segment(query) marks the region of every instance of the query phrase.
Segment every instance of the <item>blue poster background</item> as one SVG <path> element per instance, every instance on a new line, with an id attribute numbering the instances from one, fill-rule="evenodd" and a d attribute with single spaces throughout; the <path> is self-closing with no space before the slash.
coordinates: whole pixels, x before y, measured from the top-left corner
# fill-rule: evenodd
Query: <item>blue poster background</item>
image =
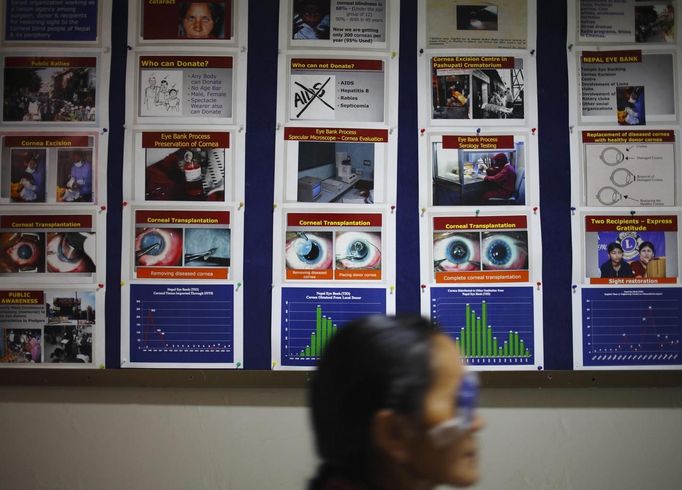
<path id="1" fill-rule="evenodd" d="M 56 41 L 97 41 L 98 0 L 81 0 L 77 2 L 62 0 L 5 0 L 5 41 L 39 41 L 43 42 Z"/>

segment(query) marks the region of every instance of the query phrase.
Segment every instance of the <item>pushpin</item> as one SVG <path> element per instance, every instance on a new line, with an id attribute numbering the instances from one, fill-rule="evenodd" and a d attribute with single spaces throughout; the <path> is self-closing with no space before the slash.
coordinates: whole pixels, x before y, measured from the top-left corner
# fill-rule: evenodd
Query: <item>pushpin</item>
<path id="1" fill-rule="evenodd" d="M 273 210 L 277 208 L 277 203 L 273 203 Z"/>
<path id="2" fill-rule="evenodd" d="M 125 207 L 128 205 L 128 202 L 124 200 L 122 203 L 122 206 Z"/>
<path id="3" fill-rule="evenodd" d="M 101 205 L 100 208 L 100 212 L 104 212 L 106 210 L 106 206 L 105 205 Z"/>
<path id="4" fill-rule="evenodd" d="M 542 371 L 543 370 L 543 366 L 538 365 L 540 366 L 537 367 L 538 371 Z"/>
<path id="5" fill-rule="evenodd" d="M 573 294 L 575 294 L 577 290 L 577 285 L 572 285 L 571 288 L 572 286 L 572 290 Z"/>
<path id="6" fill-rule="evenodd" d="M 539 280 L 536 284 L 537 290 L 539 291 L 541 286 L 541 282 Z"/>
<path id="7" fill-rule="evenodd" d="M 102 363 L 100 363 L 98 367 L 100 369 L 105 369 L 105 365 Z"/>
<path id="8" fill-rule="evenodd" d="M 393 60 L 396 56 L 398 54 L 394 51 L 392 51 L 391 53 L 391 57 Z"/>
<path id="9" fill-rule="evenodd" d="M 246 51 L 246 46 L 241 46 L 240 52 L 245 53 Z"/>
<path id="10" fill-rule="evenodd" d="M 478 217 L 480 212 L 479 208 L 478 210 L 477 208 L 475 211 L 475 216 Z"/>
<path id="11" fill-rule="evenodd" d="M 419 52 L 420 55 L 424 53 L 424 49 L 422 47 L 421 49 L 420 47 Z"/>
<path id="12" fill-rule="evenodd" d="M 241 366 L 241 362 L 237 362 L 236 365 L 237 368 L 240 368 Z"/>
<path id="13" fill-rule="evenodd" d="M 390 210 L 391 208 L 391 214 L 393 214 L 396 207 L 395 205 L 391 205 Z"/>
<path id="14" fill-rule="evenodd" d="M 127 50 L 129 50 L 129 51 L 133 49 L 130 45 L 126 45 Z"/>
<path id="15" fill-rule="evenodd" d="M 477 136 L 479 136 L 481 131 L 481 128 L 476 128 L 476 132 Z"/>
<path id="16" fill-rule="evenodd" d="M 573 126 L 569 126 L 569 131 L 572 135 L 573 131 L 574 126 L 573 128 Z"/>
<path id="17" fill-rule="evenodd" d="M 389 287 L 389 293 L 392 295 L 394 291 L 394 286 L 392 285 L 390 286 Z"/>
<path id="18" fill-rule="evenodd" d="M 98 289 L 102 289 L 104 286 L 104 284 L 100 283 L 98 285 Z"/>
<path id="19" fill-rule="evenodd" d="M 276 361 L 272 361 L 272 368 L 274 369 L 276 367 L 277 363 Z"/>
<path id="20" fill-rule="evenodd" d="M 425 128 L 421 128 L 420 131 L 420 136 L 423 136 L 425 132 Z"/>
<path id="21" fill-rule="evenodd" d="M 239 134 L 240 133 L 243 132 L 244 128 L 243 124 L 242 126 L 241 124 L 238 129 Z"/>
<path id="22" fill-rule="evenodd" d="M 240 202 L 238 206 L 238 210 L 240 210 L 244 207 L 244 203 L 242 202 Z"/>
<path id="23" fill-rule="evenodd" d="M 121 280 L 120 282 L 120 286 L 123 287 L 125 285 L 125 281 Z"/>
<path id="24" fill-rule="evenodd" d="M 571 215 L 575 215 L 576 208 L 575 207 L 571 207 L 570 209 L 571 213 Z"/>
<path id="25" fill-rule="evenodd" d="M 424 217 L 426 210 L 426 208 L 424 207 L 422 208 L 421 209 L 421 217 Z"/>
<path id="26" fill-rule="evenodd" d="M 127 359 L 123 358 L 122 357 L 120 364 L 121 367 L 125 365 L 127 363 Z"/>
<path id="27" fill-rule="evenodd" d="M 568 50 L 569 52 L 572 51 L 573 45 L 574 44 L 569 44 L 568 46 Z"/>
<path id="28" fill-rule="evenodd" d="M 426 285 L 425 284 L 421 284 L 421 287 L 420 285 L 422 292 L 423 293 L 424 293 L 426 289 Z"/>
<path id="29" fill-rule="evenodd" d="M 530 55 L 533 56 L 535 52 L 535 49 L 533 49 L 530 51 Z"/>
<path id="30" fill-rule="evenodd" d="M 531 128 L 531 132 L 533 136 L 535 135 L 537 128 Z"/>
<path id="31" fill-rule="evenodd" d="M 635 210 L 631 210 L 630 212 L 631 216 L 634 216 L 636 212 Z"/>
<path id="32" fill-rule="evenodd" d="M 241 282 L 238 282 L 236 286 L 235 292 L 236 291 L 238 291 L 241 286 Z"/>
<path id="33" fill-rule="evenodd" d="M 537 206 L 533 208 L 533 213 L 536 214 L 537 214 L 538 207 Z"/>
<path id="34" fill-rule="evenodd" d="M 277 123 L 276 128 L 276 129 L 278 132 L 281 128 L 281 124 L 279 123 Z"/>
<path id="35" fill-rule="evenodd" d="M 108 129 L 106 128 L 102 128 L 102 133 L 107 133 L 108 131 Z"/>

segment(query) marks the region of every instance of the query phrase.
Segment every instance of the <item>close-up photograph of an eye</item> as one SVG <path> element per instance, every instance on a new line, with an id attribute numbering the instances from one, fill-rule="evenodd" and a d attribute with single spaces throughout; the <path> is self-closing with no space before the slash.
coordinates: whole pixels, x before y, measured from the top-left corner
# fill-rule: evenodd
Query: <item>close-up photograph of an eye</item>
<path id="1" fill-rule="evenodd" d="M 65 273 L 84 273 L 95 272 L 96 268 L 92 256 L 94 256 L 94 245 L 95 233 L 60 232 L 60 233 L 47 233 L 46 259 L 48 272 Z"/>
<path id="2" fill-rule="evenodd" d="M 337 232 L 336 236 L 335 247 L 336 269 L 380 269 L 382 256 L 381 247 L 381 232 L 368 232 L 346 231 L 344 232 Z"/>
<path id="3" fill-rule="evenodd" d="M 332 240 L 333 236 L 333 232 L 311 232 L 297 231 L 295 232 L 287 232 L 285 249 L 286 267 L 291 270 L 300 270 L 304 269 L 313 270 L 328 270 L 332 268 L 333 258 Z"/>
<path id="4" fill-rule="evenodd" d="M 135 247 L 135 264 L 139 266 L 180 266 L 182 263 L 183 241 L 182 229 L 176 228 L 139 228 L 136 230 Z"/>
<path id="5" fill-rule="evenodd" d="M 528 270 L 528 238 L 526 230 L 516 232 L 488 232 L 482 233 L 481 253 L 483 270 Z"/>
<path id="6" fill-rule="evenodd" d="M 436 232 L 433 236 L 433 249 L 434 271 L 439 272 L 470 271 L 476 271 L 481 269 L 480 254 L 480 233 L 473 233 Z"/>
<path id="7" fill-rule="evenodd" d="M 45 237 L 44 233 L 17 233 L 8 232 L 4 233 L 0 233 L 0 273 L 5 272 L 15 273 L 18 272 L 45 272 Z"/>

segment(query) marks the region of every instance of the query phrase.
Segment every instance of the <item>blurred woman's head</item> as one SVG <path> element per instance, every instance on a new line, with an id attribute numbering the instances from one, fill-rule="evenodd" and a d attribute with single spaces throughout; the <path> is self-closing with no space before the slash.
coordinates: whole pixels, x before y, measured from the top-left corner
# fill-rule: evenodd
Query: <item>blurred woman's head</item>
<path id="1" fill-rule="evenodd" d="M 318 452 L 323 462 L 321 479 L 333 475 L 386 488 L 428 488 L 442 483 L 465 486 L 478 481 L 477 446 L 474 435 L 482 426 L 473 409 L 477 387 L 465 373 L 456 345 L 449 337 L 438 332 L 429 321 L 417 316 L 401 317 L 374 316 L 352 322 L 341 328 L 330 343 L 320 362 L 311 390 L 312 416 Z"/>

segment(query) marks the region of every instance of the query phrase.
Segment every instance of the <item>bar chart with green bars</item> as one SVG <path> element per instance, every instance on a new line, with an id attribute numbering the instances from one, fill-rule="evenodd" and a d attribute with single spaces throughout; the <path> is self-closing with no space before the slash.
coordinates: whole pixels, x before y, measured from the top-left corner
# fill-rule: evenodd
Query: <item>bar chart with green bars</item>
<path id="1" fill-rule="evenodd" d="M 282 288 L 281 317 L 281 362 L 283 366 L 315 366 L 320 356 L 337 330 L 353 319 L 374 314 L 386 314 L 386 288 Z"/>
<path id="2" fill-rule="evenodd" d="M 322 308 L 319 304 L 316 309 L 315 331 L 311 333 L 309 343 L 304 349 L 299 352 L 299 356 L 304 357 L 310 357 L 312 356 L 319 357 L 326 348 L 327 345 L 332 336 L 336 333 L 338 327 L 334 322 L 332 318 L 325 315 L 323 315 Z"/>
<path id="3" fill-rule="evenodd" d="M 478 365 L 522 365 L 534 363 L 533 344 L 533 288 L 518 287 L 514 288 L 444 288 L 431 288 L 431 318 L 444 331 L 454 339 L 469 364 Z"/>

